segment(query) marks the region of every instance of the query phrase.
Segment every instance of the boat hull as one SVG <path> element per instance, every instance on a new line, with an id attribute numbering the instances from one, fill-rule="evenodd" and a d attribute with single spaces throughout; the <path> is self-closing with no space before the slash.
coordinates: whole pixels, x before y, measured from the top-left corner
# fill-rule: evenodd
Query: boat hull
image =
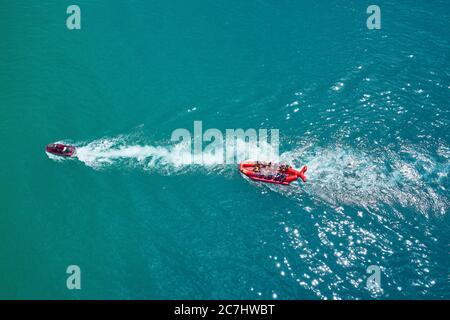
<path id="1" fill-rule="evenodd" d="M 306 182 L 305 172 L 308 170 L 306 164 L 301 170 L 297 170 L 289 166 L 285 166 L 284 170 L 279 168 L 281 167 L 277 165 L 270 165 L 258 163 L 256 162 L 248 161 L 246 162 L 240 163 L 239 168 L 240 172 L 245 175 L 252 180 L 267 183 L 277 184 L 284 185 L 288 185 L 299 178 L 304 182 Z M 277 178 L 277 173 L 281 173 L 284 175 L 283 178 Z M 259 171 L 255 171 L 255 167 L 259 166 L 263 168 Z M 261 170 L 267 168 L 270 170 Z"/>
<path id="2" fill-rule="evenodd" d="M 63 157 L 71 157 L 75 155 L 76 150 L 74 146 L 72 146 L 61 144 L 50 144 L 46 146 L 46 152 L 51 153 L 51 154 Z"/>

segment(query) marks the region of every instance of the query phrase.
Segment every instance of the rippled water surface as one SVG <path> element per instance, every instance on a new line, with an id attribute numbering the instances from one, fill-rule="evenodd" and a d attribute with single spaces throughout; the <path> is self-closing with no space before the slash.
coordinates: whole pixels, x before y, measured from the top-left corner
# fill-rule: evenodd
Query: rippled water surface
<path id="1" fill-rule="evenodd" d="M 0 135 L 2 139 L 0 210 L 0 298 L 111 298 L 118 299 L 211 298 L 288 299 L 449 298 L 449 195 L 450 7 L 447 1 L 380 1 L 382 30 L 367 30 L 367 2 L 293 1 L 197 2 L 137 1 L 78 1 L 82 11 L 82 30 L 67 31 L 65 8 L 59 1 L 12 1 L 0 7 Z M 308 164 L 308 182 L 287 186 L 263 185 L 242 178 L 235 165 L 216 163 L 210 153 L 206 165 L 190 165 L 176 154 L 183 145 L 170 142 L 172 130 L 183 127 L 191 132 L 197 119 L 205 129 L 252 128 L 280 129 L 280 159 L 297 167 Z M 76 159 L 61 159 L 44 153 L 45 144 L 58 141 L 77 145 Z M 66 290 L 66 268 L 73 263 L 82 268 L 82 291 Z M 381 268 L 381 286 L 378 290 L 367 288 L 368 266 Z"/>

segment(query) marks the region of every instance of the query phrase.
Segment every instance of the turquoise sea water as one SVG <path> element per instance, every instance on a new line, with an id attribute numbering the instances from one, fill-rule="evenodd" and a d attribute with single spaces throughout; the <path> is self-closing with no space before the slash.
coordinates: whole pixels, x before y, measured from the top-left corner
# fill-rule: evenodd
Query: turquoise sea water
<path id="1" fill-rule="evenodd" d="M 380 1 L 382 30 L 366 29 L 368 1 L 76 1 L 82 12 L 82 30 L 70 31 L 66 28 L 66 1 L 1 1 L 0 9 L 0 136 L 2 146 L 0 174 L 0 298 L 208 299 L 342 299 L 449 298 L 450 246 L 449 194 L 450 8 L 447 1 Z M 287 187 L 262 185 L 242 179 L 235 165 L 179 165 L 171 155 L 170 133 L 179 127 L 192 131 L 194 120 L 202 120 L 204 128 L 257 128 L 280 129 L 280 158 L 297 167 L 308 163 L 308 182 Z M 79 148 L 79 159 L 59 160 L 46 155 L 44 145 L 57 141 L 72 143 Z M 66 289 L 67 265 L 78 264 L 82 271 L 82 290 Z M 381 290 L 376 292 L 366 289 L 367 269 L 371 264 L 381 267 Z"/>

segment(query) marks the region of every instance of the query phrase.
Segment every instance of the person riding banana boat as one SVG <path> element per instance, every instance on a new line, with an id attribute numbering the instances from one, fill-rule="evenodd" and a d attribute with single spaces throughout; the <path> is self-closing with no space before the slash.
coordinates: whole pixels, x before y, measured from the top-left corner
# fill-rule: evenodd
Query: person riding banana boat
<path id="1" fill-rule="evenodd" d="M 305 183 L 306 179 L 304 175 L 307 169 L 306 165 L 299 171 L 293 169 L 290 165 L 282 164 L 275 164 L 271 162 L 258 162 L 260 161 L 250 162 L 248 161 L 240 164 L 240 171 L 245 175 L 254 180 L 271 183 L 287 185 L 296 180 L 300 177 Z"/>

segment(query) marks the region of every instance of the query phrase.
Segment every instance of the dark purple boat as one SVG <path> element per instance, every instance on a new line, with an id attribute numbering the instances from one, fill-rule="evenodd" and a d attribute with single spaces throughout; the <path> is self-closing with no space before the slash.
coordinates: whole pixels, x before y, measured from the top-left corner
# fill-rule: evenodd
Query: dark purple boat
<path id="1" fill-rule="evenodd" d="M 49 153 L 60 156 L 69 157 L 73 156 L 75 153 L 75 148 L 76 147 L 67 145 L 61 144 L 50 144 L 46 146 L 46 151 Z"/>

